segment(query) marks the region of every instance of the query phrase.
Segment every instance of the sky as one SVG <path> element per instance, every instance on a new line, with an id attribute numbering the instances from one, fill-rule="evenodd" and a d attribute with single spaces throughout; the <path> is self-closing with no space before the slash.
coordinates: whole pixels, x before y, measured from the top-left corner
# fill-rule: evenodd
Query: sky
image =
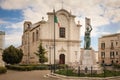
<path id="1" fill-rule="evenodd" d="M 92 40 L 91 45 L 93 49 L 98 50 L 98 38 L 104 35 L 118 33 L 120 33 L 120 0 L 63 0 L 63 8 L 67 10 L 69 12 L 71 11 L 72 14 L 76 16 L 75 21 L 80 21 L 80 23 L 82 26 L 80 31 L 80 35 L 82 42 L 81 48 L 83 47 L 84 41 L 85 22 L 85 17 L 87 17 L 91 19 L 91 25 L 93 29 L 91 33 L 91 38 Z M 48 12 L 52 12 L 54 7 L 57 11 L 58 10 L 62 8 L 62 0 L 0 0 L 0 30 L 5 31 L 6 35 L 5 36 L 5 47 L 8 47 L 9 45 L 13 45 L 17 47 L 21 45 L 21 37 L 23 33 L 23 25 L 24 21 L 30 21 L 33 23 L 35 23 L 39 21 L 44 17 L 46 21 L 48 19 L 46 13 Z"/>

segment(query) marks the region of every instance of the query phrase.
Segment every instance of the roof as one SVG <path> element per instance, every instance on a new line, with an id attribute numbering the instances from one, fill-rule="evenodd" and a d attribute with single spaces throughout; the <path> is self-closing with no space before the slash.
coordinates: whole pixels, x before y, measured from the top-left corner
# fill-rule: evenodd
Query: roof
<path id="1" fill-rule="evenodd" d="M 120 33 L 115 33 L 117 34 L 111 34 L 102 36 L 101 38 L 112 37 L 114 37 L 120 35 Z"/>
<path id="2" fill-rule="evenodd" d="M 48 22 L 44 20 L 44 17 L 42 17 L 42 20 L 33 24 L 32 25 L 31 30 L 30 28 L 31 31 L 38 27 L 42 24 L 44 24 Z M 56 11 L 56 13 L 62 12 L 62 11 L 68 14 L 68 16 L 75 17 L 75 15 L 72 15 L 70 11 L 69 13 L 68 11 L 64 9 L 59 9 L 61 10 Z M 49 12 L 46 14 L 50 15 L 53 15 L 53 12 Z M 29 22 L 28 20 L 27 22 Z"/>
<path id="3" fill-rule="evenodd" d="M 68 11 L 64 9 L 61 9 L 55 12 L 58 13 L 62 11 L 65 12 L 70 16 L 75 17 L 75 15 L 72 15 L 70 11 L 69 13 Z M 48 12 L 47 15 L 53 15 L 53 12 Z"/>

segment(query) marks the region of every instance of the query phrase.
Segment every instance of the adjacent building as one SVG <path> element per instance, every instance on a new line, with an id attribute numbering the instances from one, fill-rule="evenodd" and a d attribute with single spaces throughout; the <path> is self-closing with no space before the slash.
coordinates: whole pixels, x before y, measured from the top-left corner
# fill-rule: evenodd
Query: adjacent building
<path id="1" fill-rule="evenodd" d="M 99 58 L 99 62 L 102 64 L 105 63 L 103 64 L 110 65 L 114 63 L 119 63 L 120 65 L 120 33 L 116 33 L 116 34 L 107 35 L 103 36 L 100 38 L 99 39 L 99 55 L 98 53 Z"/>
<path id="2" fill-rule="evenodd" d="M 75 22 L 75 16 L 71 14 L 71 13 L 64 9 L 59 9 L 61 10 L 56 11 L 56 15 L 58 19 L 58 21 L 60 25 L 60 27 L 59 28 L 57 24 L 55 24 L 55 40 L 56 44 L 55 55 L 55 60 L 56 64 L 70 64 L 74 63 L 79 62 L 80 58 L 80 42 L 81 44 L 80 37 L 80 28 L 81 26 L 79 21 L 77 25 Z M 46 22 L 42 16 L 42 20 L 34 24 L 31 23 L 33 22 L 27 21 L 24 22 L 24 26 L 22 38 L 22 43 L 21 47 L 24 53 L 24 57 L 23 58 L 22 63 L 38 63 L 38 57 L 33 53 L 36 52 L 37 52 L 39 44 L 42 43 L 42 46 L 46 49 L 47 53 L 46 55 L 48 59 L 48 64 L 53 64 L 54 62 L 54 14 L 53 12 L 49 12 L 47 13 L 48 17 L 48 19 Z"/>
<path id="3" fill-rule="evenodd" d="M 0 32 L 0 66 L 4 66 L 4 62 L 2 60 L 2 53 L 4 48 L 5 38 L 5 32 L 1 31 Z"/>

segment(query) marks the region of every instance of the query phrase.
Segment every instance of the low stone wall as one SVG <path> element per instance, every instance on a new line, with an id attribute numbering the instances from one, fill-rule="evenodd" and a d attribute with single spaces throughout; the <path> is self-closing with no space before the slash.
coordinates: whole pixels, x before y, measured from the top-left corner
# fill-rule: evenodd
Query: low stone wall
<path id="1" fill-rule="evenodd" d="M 55 77 L 60 79 L 61 80 L 120 80 L 120 76 L 112 77 L 107 77 L 103 78 L 97 77 L 70 77 L 62 75 L 56 74 L 49 74 L 50 77 Z"/>

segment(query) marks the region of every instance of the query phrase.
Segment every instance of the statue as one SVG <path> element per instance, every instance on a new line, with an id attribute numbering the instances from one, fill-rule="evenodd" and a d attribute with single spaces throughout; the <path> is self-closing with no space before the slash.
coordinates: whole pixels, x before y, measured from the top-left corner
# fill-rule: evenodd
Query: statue
<path id="1" fill-rule="evenodd" d="M 90 34 L 92 30 L 92 28 L 90 24 L 87 24 L 86 31 L 85 31 L 84 44 L 84 49 L 88 49 L 89 51 L 91 42 Z"/>

